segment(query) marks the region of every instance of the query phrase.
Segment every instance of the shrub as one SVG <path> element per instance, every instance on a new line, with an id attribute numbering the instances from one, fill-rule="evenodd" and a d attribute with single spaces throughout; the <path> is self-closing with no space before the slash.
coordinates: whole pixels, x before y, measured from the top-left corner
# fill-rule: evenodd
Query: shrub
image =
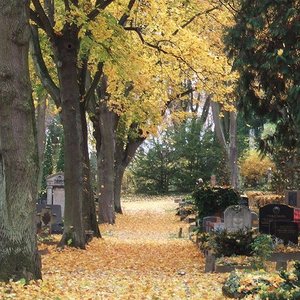
<path id="1" fill-rule="evenodd" d="M 269 169 L 273 170 L 275 169 L 275 165 L 268 156 L 262 157 L 257 150 L 250 150 L 244 154 L 244 158 L 242 160 L 240 164 L 241 170 L 241 176 L 243 177 L 244 181 L 246 187 L 256 187 L 260 184 L 266 183 L 267 175 Z"/>
<path id="2" fill-rule="evenodd" d="M 218 187 L 204 186 L 197 188 L 194 192 L 192 196 L 195 201 L 195 204 L 197 209 L 199 220 L 206 216 L 210 216 L 217 215 L 221 216 L 223 212 L 228 206 L 232 205 L 236 205 L 239 203 L 240 197 L 237 191 L 229 187 Z"/>
<path id="3" fill-rule="evenodd" d="M 209 239 L 209 243 L 211 248 L 217 257 L 228 256 L 238 255 L 242 255 L 251 256 L 252 252 L 253 234 L 251 231 L 247 232 L 242 231 L 232 232 L 228 232 L 225 230 L 220 231 L 212 232 Z"/>
<path id="4" fill-rule="evenodd" d="M 252 272 L 244 272 L 242 273 L 232 272 L 222 288 L 223 294 L 229 297 L 240 299 L 248 295 L 253 295 L 255 299 L 270 300 L 283 300 L 287 299 L 292 300 L 300 300 L 300 262 L 295 261 L 294 271 L 283 271 L 272 273 L 261 270 Z"/>

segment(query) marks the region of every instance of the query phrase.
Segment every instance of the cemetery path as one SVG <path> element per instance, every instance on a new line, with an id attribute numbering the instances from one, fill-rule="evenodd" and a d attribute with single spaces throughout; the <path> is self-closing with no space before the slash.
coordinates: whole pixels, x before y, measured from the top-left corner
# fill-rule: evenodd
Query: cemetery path
<path id="1" fill-rule="evenodd" d="M 101 232 L 104 238 L 99 240 L 95 239 L 88 245 L 87 251 L 75 249 L 66 249 L 60 252 L 53 246 L 41 245 L 43 265 L 43 281 L 24 288 L 13 285 L 13 291 L 17 295 L 16 299 L 100 299 L 179 299 L 225 299 L 221 290 L 222 284 L 227 276 L 223 274 L 204 274 L 204 261 L 203 257 L 194 244 L 188 239 L 187 232 L 188 224 L 181 222 L 175 214 L 175 210 L 177 205 L 172 197 L 152 197 L 148 199 L 126 200 L 123 205 L 124 214 L 117 217 L 116 226 L 101 225 Z M 179 227 L 183 227 L 183 238 L 178 239 Z M 1 297 L 1 287 L 0 290 L 0 299 L 6 299 Z"/>

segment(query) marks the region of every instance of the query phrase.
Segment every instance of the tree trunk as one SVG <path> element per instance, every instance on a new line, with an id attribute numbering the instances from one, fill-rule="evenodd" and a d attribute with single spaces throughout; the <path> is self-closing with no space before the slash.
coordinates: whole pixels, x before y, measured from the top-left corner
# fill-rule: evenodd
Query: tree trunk
<path id="1" fill-rule="evenodd" d="M 89 231 L 92 230 L 95 237 L 101 237 L 100 231 L 98 226 L 96 213 L 94 197 L 92 188 L 91 183 L 90 164 L 88 148 L 88 136 L 87 127 L 86 114 L 83 105 L 81 105 L 81 119 L 82 123 L 83 143 L 84 168 L 83 171 L 84 172 L 83 183 L 84 192 L 83 197 L 83 214 L 84 228 Z"/>
<path id="2" fill-rule="evenodd" d="M 114 191 L 114 202 L 115 212 L 121 214 L 122 214 L 121 198 L 122 182 L 124 174 L 126 167 L 125 167 L 121 164 L 117 164 L 116 162 L 115 168 L 115 172 Z"/>
<path id="3" fill-rule="evenodd" d="M 82 129 L 80 107 L 80 98 L 77 71 L 78 35 L 78 29 L 67 25 L 63 32 L 62 36 L 56 38 L 54 45 L 56 60 L 58 67 L 58 72 L 60 91 L 62 110 L 62 122 L 64 129 L 64 144 L 65 170 L 64 174 L 65 178 L 65 204 L 64 227 L 64 232 L 60 244 L 62 246 L 66 244 L 84 249 L 85 247 L 85 239 L 83 219 L 82 214 L 83 192 L 83 170 L 84 160 L 82 151 L 83 147 Z"/>
<path id="4" fill-rule="evenodd" d="M 7 281 L 11 278 L 15 280 L 23 278 L 27 280 L 41 278 L 41 269 L 40 258 L 37 250 L 35 216 L 35 206 L 37 193 L 38 159 L 37 146 L 34 125 L 34 110 L 31 93 L 28 64 L 29 27 L 28 20 L 29 13 L 27 1 L 15 0 L 8 1 L 0 0 L 0 37 L 1 41 L 0 48 L 0 138 L 0 280 Z"/>
<path id="5" fill-rule="evenodd" d="M 39 99 L 39 101 L 38 105 L 36 109 L 37 135 L 37 141 L 38 151 L 39 165 L 38 186 L 38 191 L 40 190 L 42 182 L 43 169 L 44 153 L 45 152 L 46 134 L 45 118 L 46 112 L 46 103 L 47 95 L 42 95 Z"/>
<path id="6" fill-rule="evenodd" d="M 230 114 L 230 122 L 229 137 L 230 141 L 229 146 L 229 161 L 231 173 L 231 186 L 236 189 L 238 188 L 238 164 L 237 159 L 238 161 L 237 144 L 237 114 L 235 111 L 231 111 Z"/>
<path id="7" fill-rule="evenodd" d="M 98 221 L 101 225 L 101 223 L 115 224 L 114 197 L 114 153 L 115 149 L 114 126 L 114 113 L 109 111 L 106 102 L 100 102 L 99 107 L 99 120 L 98 124 L 100 132 L 101 141 L 100 148 L 97 152 L 98 183 L 99 189 L 99 217 Z"/>
<path id="8" fill-rule="evenodd" d="M 211 103 L 212 111 L 215 127 L 216 135 L 221 145 L 224 149 L 227 155 L 228 160 L 228 166 L 230 173 L 230 183 L 233 188 L 238 188 L 238 180 L 237 149 L 237 121 L 236 112 L 230 112 L 229 136 L 229 145 L 225 138 L 224 129 L 221 124 L 220 115 L 219 104 L 212 101 Z"/>
<path id="9" fill-rule="evenodd" d="M 138 148 L 144 141 L 146 137 L 141 137 L 131 138 L 131 136 L 135 136 L 137 133 L 131 135 L 131 131 L 136 129 L 136 124 L 132 124 L 129 129 L 128 138 L 126 146 L 125 146 L 123 141 L 117 141 L 116 145 L 115 156 L 115 171 L 114 194 L 114 198 L 115 212 L 122 214 L 121 199 L 121 192 L 123 176 L 126 169 L 134 157 Z"/>

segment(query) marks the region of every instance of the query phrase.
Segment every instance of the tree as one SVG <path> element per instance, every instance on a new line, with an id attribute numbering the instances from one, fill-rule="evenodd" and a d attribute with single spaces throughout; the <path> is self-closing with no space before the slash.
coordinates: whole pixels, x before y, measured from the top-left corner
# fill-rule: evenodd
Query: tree
<path id="1" fill-rule="evenodd" d="M 209 122 L 205 122 L 208 113 L 206 109 L 209 105 L 209 97 L 207 97 L 200 116 L 193 115 L 187 116 L 185 120 L 180 123 L 176 123 L 166 128 L 164 132 L 159 134 L 159 137 L 152 138 L 145 148 L 140 148 L 131 168 L 133 172 L 137 190 L 138 192 L 153 193 L 165 193 L 170 191 L 183 192 L 189 192 L 195 188 L 195 184 L 198 178 L 202 178 L 205 182 L 209 182 L 212 174 L 217 175 L 219 184 L 227 180 L 226 176 L 223 150 L 216 139 Z"/>
<path id="2" fill-rule="evenodd" d="M 63 245 L 70 241 L 72 246 L 85 248 L 85 230 L 92 229 L 95 235 L 100 236 L 99 228 L 96 223 L 95 209 L 90 184 L 89 163 L 87 143 L 87 134 L 85 108 L 87 99 L 86 95 L 94 90 L 95 82 L 87 92 L 86 81 L 87 60 L 85 55 L 79 56 L 81 39 L 78 35 L 83 25 L 78 22 L 78 10 L 81 5 L 76 1 L 72 4 L 67 1 L 63 2 L 45 1 L 45 9 L 39 0 L 33 0 L 33 7 L 31 11 L 31 18 L 46 34 L 50 42 L 50 46 L 56 66 L 57 79 L 51 77 L 40 48 L 38 31 L 36 27 L 32 28 L 34 59 L 36 67 L 42 82 L 55 102 L 57 107 L 61 109 L 64 130 L 65 160 L 65 202 L 66 206 L 64 220 L 65 220 L 64 233 L 60 244 Z M 96 6 L 87 17 L 91 22 L 96 18 L 100 11 L 113 1 L 96 2 Z M 58 79 L 59 88 L 54 83 Z M 81 61 L 80 67 L 77 59 Z"/>
<path id="3" fill-rule="evenodd" d="M 107 91 L 102 90 L 101 106 L 108 105 L 107 113 L 115 112 L 111 130 L 117 130 L 116 134 L 110 135 L 118 139 L 113 143 L 115 151 L 115 182 L 112 184 L 98 183 L 102 190 L 100 197 L 110 194 L 112 198 L 105 196 L 105 200 L 111 204 L 106 207 L 112 207 L 111 203 L 115 201 L 115 209 L 121 212 L 120 197 L 120 185 L 124 171 L 134 156 L 137 148 L 151 132 L 155 131 L 162 120 L 161 111 L 166 111 L 165 105 L 181 94 L 187 92 L 182 82 L 194 76 L 198 82 L 198 86 L 214 93 L 216 100 L 220 102 L 220 95 L 224 93 L 223 84 L 219 79 L 223 77 L 228 78 L 228 75 L 224 76 L 223 68 L 226 61 L 218 46 L 222 23 L 226 24 L 228 17 L 226 10 L 221 10 L 221 5 L 208 1 L 198 2 L 190 1 L 181 6 L 175 1 L 154 1 L 134 3 L 130 0 L 131 9 L 126 22 L 120 22 L 124 19 L 115 20 L 120 26 L 113 35 L 109 35 L 109 42 L 105 44 L 108 58 L 103 65 L 106 70 L 106 81 Z M 205 79 L 209 76 L 213 76 L 220 88 Z M 99 108 L 92 113 L 96 120 L 100 119 L 96 114 L 105 111 Z M 115 193 L 103 191 L 114 186 Z M 95 135 L 99 140 L 101 130 L 97 129 Z M 125 131 L 123 121 L 118 125 L 125 115 L 126 122 Z M 98 126 L 102 122 L 96 121 L 93 125 Z M 212 21 L 213 25 L 208 25 L 203 28 L 203 24 L 211 24 Z M 121 53 L 120 44 L 124 45 Z M 113 6 L 109 6 L 115 14 Z M 131 65 L 127 64 L 130 57 Z M 121 126 L 121 135 L 118 131 Z M 103 171 L 103 166 L 98 168 Z M 98 142 L 99 147 L 102 142 Z M 114 155 L 110 151 L 109 155 Z M 101 161 L 106 161 L 102 157 Z M 103 173 L 108 174 L 107 170 Z"/>
<path id="4" fill-rule="evenodd" d="M 105 164 L 98 169 L 105 170 L 106 176 L 99 175 L 99 180 L 108 180 L 105 184 L 99 182 L 101 202 L 109 223 L 114 221 L 114 211 L 107 210 L 113 210 L 114 204 L 113 182 L 111 173 L 114 169 L 110 162 L 114 162 L 112 151 L 106 151 L 108 145 L 114 150 L 116 142 L 104 139 L 103 133 L 114 132 L 114 128 L 102 128 L 106 123 L 100 120 L 111 120 L 113 111 L 119 114 L 128 109 L 128 102 L 136 102 L 144 94 L 150 95 L 146 102 L 150 112 L 161 111 L 161 107 L 173 96 L 182 93 L 182 80 L 195 75 L 199 81 L 205 82 L 205 77 L 209 74 L 219 74 L 215 78 L 223 76 L 222 66 L 224 61 L 222 56 L 218 64 L 219 53 L 213 53 L 212 48 L 219 43 L 219 37 L 213 36 L 221 21 L 227 22 L 227 12 L 222 11 L 220 3 L 189 1 L 182 4 L 175 0 L 169 1 L 151 1 L 147 2 L 131 0 L 127 1 L 56 1 L 54 10 L 52 1 L 45 1 L 45 10 L 39 0 L 33 0 L 32 19 L 47 35 L 51 46 L 52 56 L 57 67 L 58 80 L 50 77 L 37 50 L 37 34 L 33 31 L 35 46 L 35 56 L 44 85 L 62 111 L 65 134 L 65 151 L 74 153 L 74 157 L 66 157 L 65 166 L 66 170 L 76 165 L 75 157 L 80 158 L 79 151 L 82 138 L 83 151 L 82 156 L 84 161 L 79 163 L 88 166 L 88 159 L 86 143 L 86 109 L 94 97 L 97 101 L 92 117 L 96 118 L 99 150 L 99 163 Z M 88 167 L 80 167 L 65 176 L 74 176 L 72 183 L 77 189 L 72 196 L 70 189 L 66 186 L 66 202 L 76 201 L 76 210 L 67 223 L 78 222 L 74 229 L 78 230 L 77 236 L 83 237 L 80 232 L 80 218 L 74 216 L 80 212 L 81 202 L 90 203 L 80 199 L 82 187 L 78 182 L 81 172 L 87 172 L 82 177 L 88 181 Z M 145 119 L 145 110 L 140 114 L 144 119 L 138 118 L 139 126 L 143 133 L 150 130 L 143 130 L 150 122 Z M 202 21 L 211 13 L 211 20 L 218 20 L 212 24 Z M 204 23 L 208 34 L 204 37 L 199 38 Z M 127 86 L 133 86 L 131 95 L 127 95 Z M 63 117 L 71 107 L 74 114 Z M 215 85 L 211 85 L 208 89 L 216 90 Z M 109 156 L 104 160 L 103 151 Z M 97 98 L 93 95 L 97 86 Z M 76 135 L 68 133 L 72 128 Z M 89 186 L 84 189 L 85 192 L 90 190 Z M 63 238 L 66 242 L 67 231 Z M 54 84 L 58 81 L 59 89 Z M 73 159 L 73 164 L 66 162 Z M 78 147 L 72 150 L 71 145 Z M 80 127 L 82 135 L 79 139 Z M 79 121 L 79 114 L 81 118 L 81 125 Z"/>
<path id="5" fill-rule="evenodd" d="M 250 150 L 244 153 L 243 157 L 241 161 L 241 174 L 244 179 L 244 185 L 247 187 L 251 186 L 252 187 L 256 187 L 261 183 L 265 184 L 267 181 L 267 176 L 270 169 L 273 173 L 275 170 L 275 165 L 268 156 L 262 157 L 257 150 Z"/>
<path id="6" fill-rule="evenodd" d="M 240 6 L 236 11 L 236 23 L 227 34 L 226 41 L 230 56 L 234 62 L 234 68 L 240 73 L 239 86 L 240 101 L 238 105 L 247 116 L 254 112 L 257 116 L 276 125 L 274 134 L 262 141 L 261 148 L 268 152 L 272 152 L 272 148 L 278 143 L 290 149 L 299 148 L 300 109 L 298 104 L 300 92 L 299 63 L 299 39 L 297 33 L 299 29 L 299 17 L 300 3 L 296 0 L 265 1 L 245 0 L 240 2 Z"/>
<path id="7" fill-rule="evenodd" d="M 37 194 L 38 162 L 37 140 L 35 135 L 34 108 L 31 93 L 28 59 L 29 35 L 29 2 L 17 0 L 7 1 L 0 0 L 0 24 L 0 37 L 2 42 L 0 48 L 0 72 L 1 76 L 0 87 L 0 196 L 0 280 L 19 279 L 24 278 L 28 280 L 41 278 L 41 270 L 40 259 L 37 249 L 35 215 L 35 206 Z"/>

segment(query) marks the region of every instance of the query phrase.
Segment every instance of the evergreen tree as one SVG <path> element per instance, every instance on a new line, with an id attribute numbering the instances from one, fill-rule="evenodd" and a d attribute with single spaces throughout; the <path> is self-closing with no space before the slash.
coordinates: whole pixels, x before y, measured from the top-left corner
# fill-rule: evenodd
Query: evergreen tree
<path id="1" fill-rule="evenodd" d="M 242 0 L 239 10 L 236 14 L 236 23 L 229 31 L 226 40 L 230 55 L 234 61 L 234 68 L 240 73 L 239 86 L 240 99 L 239 107 L 247 116 L 255 114 L 259 118 L 276 124 L 275 133 L 265 138 L 260 145 L 263 150 L 271 152 L 280 144 L 290 149 L 299 148 L 300 134 L 300 113 L 299 102 L 300 90 L 299 61 L 300 55 L 298 50 L 300 46 L 299 37 L 299 18 L 300 6 L 298 0 L 281 0 L 277 1 L 261 0 Z"/>
<path id="2" fill-rule="evenodd" d="M 216 140 L 213 132 L 209 129 L 201 129 L 202 125 L 195 119 L 190 119 L 180 125 L 168 128 L 162 135 L 161 139 L 152 138 L 146 147 L 139 150 L 136 158 L 132 167 L 136 187 L 138 192 L 150 193 L 181 192 L 189 192 L 194 189 L 197 178 L 201 178 L 205 181 L 209 183 L 211 175 L 216 175 L 219 184 L 228 183 L 228 173 L 226 167 L 224 151 Z"/>

